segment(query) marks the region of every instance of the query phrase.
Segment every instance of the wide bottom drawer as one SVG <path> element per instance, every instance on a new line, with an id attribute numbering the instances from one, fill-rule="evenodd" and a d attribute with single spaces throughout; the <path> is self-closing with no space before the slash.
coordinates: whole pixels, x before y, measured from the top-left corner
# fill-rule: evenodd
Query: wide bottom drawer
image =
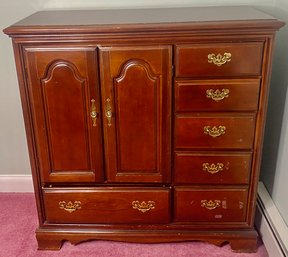
<path id="1" fill-rule="evenodd" d="M 170 190 L 165 188 L 112 188 L 103 187 L 99 188 L 50 188 L 44 189 L 44 200 L 46 220 L 49 223 L 77 223 L 120 224 L 147 224 L 151 223 L 155 224 L 168 223 L 170 220 Z"/>
<path id="2" fill-rule="evenodd" d="M 187 187 L 175 187 L 175 200 L 174 221 L 177 222 L 241 222 L 245 221 L 246 215 L 248 191 L 246 188 L 226 189 L 212 188 L 202 189 Z"/>

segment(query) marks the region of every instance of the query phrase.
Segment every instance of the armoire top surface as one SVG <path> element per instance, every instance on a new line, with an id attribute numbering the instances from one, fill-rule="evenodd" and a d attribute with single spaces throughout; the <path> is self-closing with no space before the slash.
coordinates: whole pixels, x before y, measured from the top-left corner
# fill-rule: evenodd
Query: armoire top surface
<path id="1" fill-rule="evenodd" d="M 54 10 L 37 12 L 11 26 L 3 31 L 7 34 L 12 34 L 47 33 L 52 31 L 60 33 L 72 33 L 78 31 L 87 31 L 87 26 L 90 30 L 95 29 L 102 31 L 120 31 L 130 29 L 134 30 L 141 29 L 154 29 L 156 24 L 158 29 L 169 28 L 170 29 L 176 26 L 189 27 L 193 26 L 193 28 L 201 27 L 211 25 L 211 22 L 218 26 L 222 27 L 229 21 L 233 23 L 237 27 L 245 27 L 249 23 L 253 23 L 257 27 L 274 27 L 278 28 L 282 26 L 282 23 L 278 21 L 273 17 L 252 7 L 246 6 L 217 6 L 212 7 L 197 7 L 175 8 L 132 9 L 114 9 L 92 10 Z"/>

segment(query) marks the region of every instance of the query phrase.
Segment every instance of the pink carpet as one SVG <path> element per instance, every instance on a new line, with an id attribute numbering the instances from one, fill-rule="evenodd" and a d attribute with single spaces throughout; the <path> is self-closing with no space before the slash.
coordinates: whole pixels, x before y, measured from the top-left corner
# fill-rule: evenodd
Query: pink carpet
<path id="1" fill-rule="evenodd" d="M 37 219 L 34 195 L 30 193 L 21 194 L 15 193 L 1 193 L 0 196 L 1 209 L 0 214 L 0 257 L 52 257 L 56 256 L 83 257 L 173 257 L 231 257 L 269 257 L 263 244 L 259 243 L 258 249 L 257 253 L 250 254 L 238 253 L 232 253 L 228 244 L 220 248 L 207 243 L 195 242 L 156 244 L 137 244 L 102 241 L 92 241 L 79 244 L 75 247 L 66 241 L 60 251 L 37 251 L 37 244 L 34 232 L 37 225 Z"/>

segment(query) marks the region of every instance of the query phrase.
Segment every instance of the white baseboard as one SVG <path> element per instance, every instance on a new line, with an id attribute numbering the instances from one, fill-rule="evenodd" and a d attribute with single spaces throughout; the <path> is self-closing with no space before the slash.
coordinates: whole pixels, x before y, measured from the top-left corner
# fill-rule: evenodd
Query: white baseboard
<path id="1" fill-rule="evenodd" d="M 33 192 L 33 187 L 32 176 L 30 175 L 0 175 L 0 192 Z"/>
<path id="2" fill-rule="evenodd" d="M 288 228 L 275 205 L 263 183 L 259 181 L 258 191 L 257 204 L 255 220 L 255 225 L 260 235 L 270 257 L 288 257 Z"/>

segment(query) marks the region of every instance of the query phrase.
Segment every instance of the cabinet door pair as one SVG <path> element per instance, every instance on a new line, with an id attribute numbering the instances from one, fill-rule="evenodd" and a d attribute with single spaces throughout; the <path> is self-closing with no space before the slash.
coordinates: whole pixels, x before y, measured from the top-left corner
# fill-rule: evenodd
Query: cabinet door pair
<path id="1" fill-rule="evenodd" d="M 170 46 L 150 46 L 136 47 L 132 46 L 110 47 L 76 47 L 25 47 L 25 67 L 26 67 L 29 102 L 31 106 L 31 117 L 37 155 L 38 166 L 43 182 L 69 182 L 73 183 L 88 182 L 166 182 L 170 181 L 171 101 L 171 79 L 172 55 Z"/>

